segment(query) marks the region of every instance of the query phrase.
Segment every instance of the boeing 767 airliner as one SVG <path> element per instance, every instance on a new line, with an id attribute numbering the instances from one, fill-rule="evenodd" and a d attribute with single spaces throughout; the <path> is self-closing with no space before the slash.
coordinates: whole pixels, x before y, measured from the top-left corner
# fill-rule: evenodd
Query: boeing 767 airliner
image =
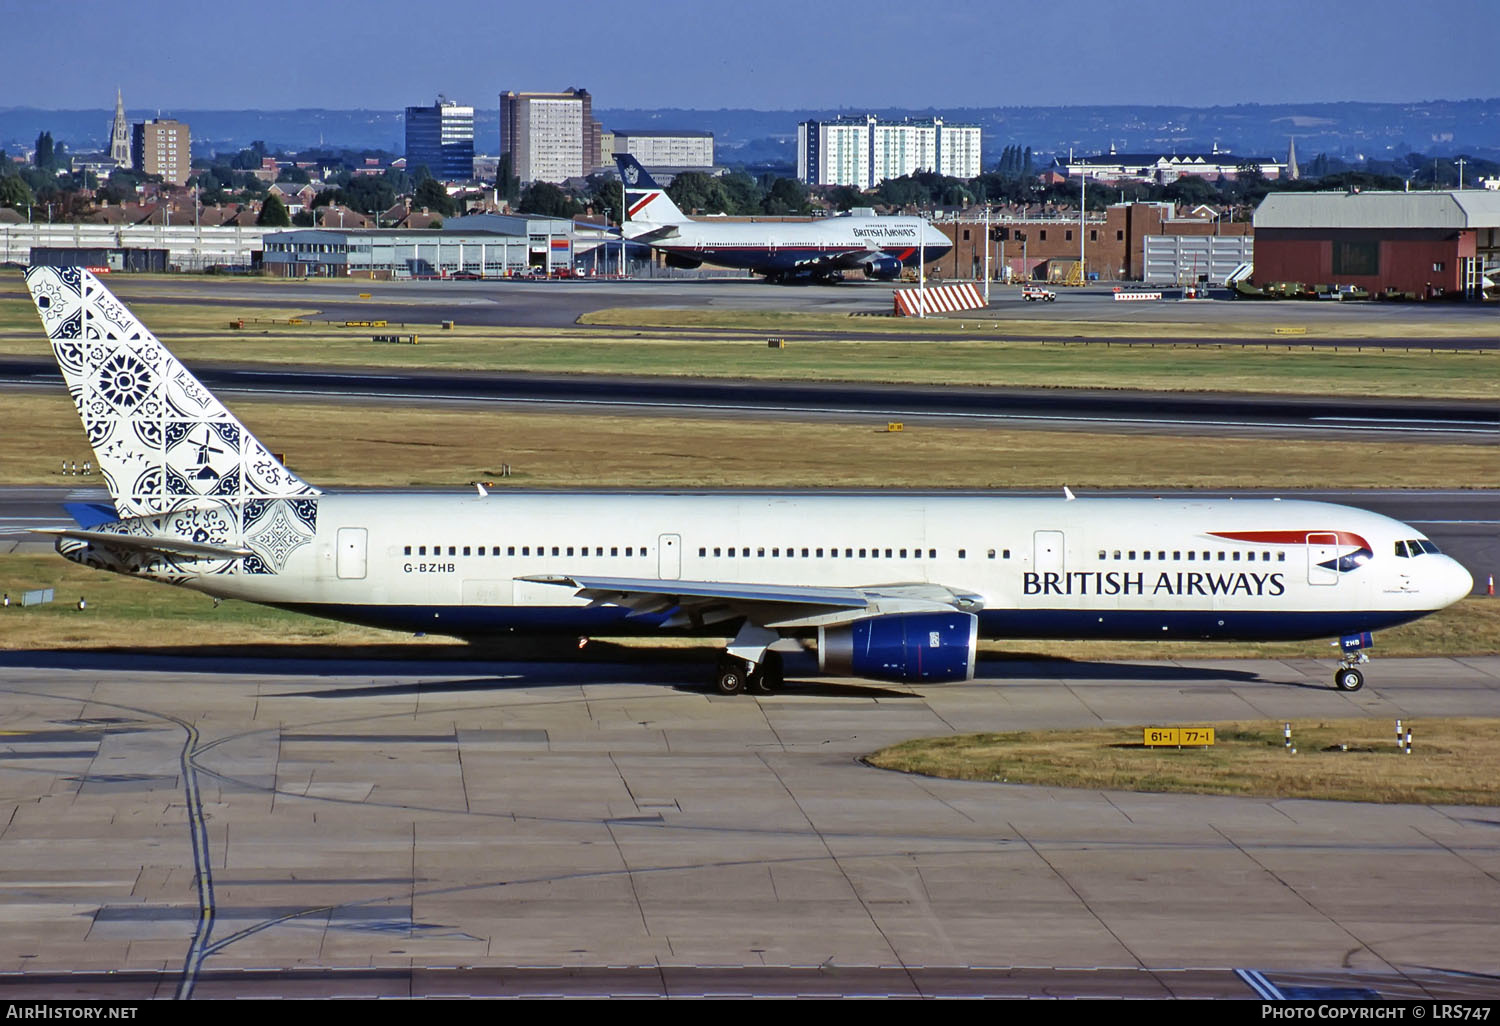
<path id="1" fill-rule="evenodd" d="M 63 556 L 88 566 L 353 623 L 472 639 L 514 633 L 595 636 L 681 632 L 730 638 L 713 679 L 721 693 L 774 688 L 782 675 L 777 646 L 815 637 L 822 672 L 898 682 L 931 683 L 973 679 L 978 638 L 1216 639 L 1230 642 L 1331 637 L 1343 643 L 1335 686 L 1357 691 L 1371 631 L 1418 619 L 1467 595 L 1471 576 L 1412 527 L 1361 509 L 1306 501 L 1097 499 L 902 495 L 651 494 L 325 493 L 292 473 L 88 271 L 34 266 L 26 280 L 113 500 L 111 505 L 70 505 L 76 525 L 52 530 Z"/>

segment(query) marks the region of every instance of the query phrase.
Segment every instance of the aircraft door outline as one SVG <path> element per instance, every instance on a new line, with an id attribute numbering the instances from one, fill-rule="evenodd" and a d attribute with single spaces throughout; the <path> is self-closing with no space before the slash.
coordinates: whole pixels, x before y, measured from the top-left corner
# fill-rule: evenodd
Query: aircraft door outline
<path id="1" fill-rule="evenodd" d="M 1035 572 L 1063 572 L 1065 568 L 1065 552 L 1064 533 L 1060 531 L 1034 531 L 1034 542 L 1033 563 Z"/>
<path id="2" fill-rule="evenodd" d="M 681 540 L 679 534 L 660 534 L 658 541 L 658 575 L 660 580 L 681 580 Z"/>
<path id="3" fill-rule="evenodd" d="M 1307 550 L 1307 565 L 1308 585 L 1325 586 L 1337 585 L 1340 577 L 1337 567 L 1338 553 L 1338 536 L 1333 533 L 1310 533 L 1306 536 Z M 1332 568 L 1321 564 L 1334 563 Z"/>
<path id="4" fill-rule="evenodd" d="M 346 528 L 338 528 L 336 551 L 336 574 L 338 578 L 359 580 L 366 578 L 368 559 L 368 543 L 367 530 L 363 528 Z"/>

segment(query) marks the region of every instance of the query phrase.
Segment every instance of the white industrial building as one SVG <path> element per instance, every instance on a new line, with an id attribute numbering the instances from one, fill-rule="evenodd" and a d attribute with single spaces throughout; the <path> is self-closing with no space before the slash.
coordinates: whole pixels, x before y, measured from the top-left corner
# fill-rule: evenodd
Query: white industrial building
<path id="1" fill-rule="evenodd" d="M 828 121 L 809 120 L 798 125 L 797 175 L 802 181 L 817 185 L 846 185 L 867 190 L 887 180 L 927 171 L 962 179 L 976 178 L 982 171 L 981 130 L 977 125 L 947 125 L 943 119 L 884 121 L 869 115 L 861 117 L 842 117 Z"/>
<path id="2" fill-rule="evenodd" d="M 366 277 L 380 279 L 468 276 L 495 278 L 525 274 L 534 269 L 547 273 L 572 266 L 575 251 L 573 222 L 567 219 L 518 215 L 479 214 L 449 219 L 441 230 L 296 228 L 266 234 L 263 263 L 267 273 L 292 277 Z"/>
<path id="3" fill-rule="evenodd" d="M 613 134 L 612 154 L 631 154 L 646 168 L 667 167 L 683 169 L 694 168 L 711 168 L 714 164 L 714 138 L 712 132 L 684 130 L 616 130 Z"/>
<path id="4" fill-rule="evenodd" d="M 255 226 L 127 225 L 61 223 L 53 224 L 0 224 L 0 263 L 25 265 L 30 262 L 32 246 L 62 249 L 120 249 L 167 250 L 170 270 L 201 271 L 214 266 L 250 266 L 261 247 L 267 229 Z"/>

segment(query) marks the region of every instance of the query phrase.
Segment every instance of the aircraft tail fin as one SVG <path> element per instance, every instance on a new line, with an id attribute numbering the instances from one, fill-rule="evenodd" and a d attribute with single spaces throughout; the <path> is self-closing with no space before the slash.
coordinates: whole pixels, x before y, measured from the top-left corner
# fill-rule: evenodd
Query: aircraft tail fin
<path id="1" fill-rule="evenodd" d="M 634 156 L 627 154 L 616 154 L 615 158 L 624 187 L 626 214 L 625 221 L 640 221 L 658 225 L 683 224 L 689 220 Z"/>
<path id="2" fill-rule="evenodd" d="M 79 268 L 31 267 L 26 273 L 26 282 L 120 518 L 158 516 L 182 510 L 237 509 L 260 500 L 312 497 L 319 490 L 296 477 L 107 289 L 89 271 Z M 230 517 L 239 526 L 238 511 Z"/>

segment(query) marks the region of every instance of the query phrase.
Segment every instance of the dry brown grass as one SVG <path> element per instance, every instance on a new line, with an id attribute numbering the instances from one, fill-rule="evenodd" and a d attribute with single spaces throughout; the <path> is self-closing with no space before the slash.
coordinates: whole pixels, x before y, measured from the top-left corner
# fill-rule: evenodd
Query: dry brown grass
<path id="1" fill-rule="evenodd" d="M 1489 480 L 1494 465 L 1491 450 L 1473 445 L 1124 434 L 910 425 L 901 433 L 886 433 L 884 418 L 871 417 L 868 424 L 805 423 L 770 420 L 524 413 L 473 406 L 430 408 L 324 402 L 235 401 L 233 407 L 248 427 L 303 477 L 323 485 L 458 486 L 481 479 L 505 485 L 575 488 L 809 487 L 1054 488 L 1296 488 L 1328 486 L 1330 467 L 1339 467 L 1341 487 L 1450 487 L 1453 481 Z M 55 394 L 8 394 L 0 411 L 0 484 L 79 483 L 59 476 L 61 461 L 93 459 L 71 403 L 60 390 Z M 501 464 L 511 464 L 515 476 L 499 478 Z"/>
<path id="2" fill-rule="evenodd" d="M 1354 719 L 1293 722 L 1294 756 L 1283 745 L 1283 723 L 1190 724 L 1216 727 L 1217 745 L 1204 749 L 1145 749 L 1141 727 L 971 735 L 910 741 L 875 753 L 866 760 L 878 767 L 955 779 L 1126 791 L 1177 792 L 1394 803 L 1500 805 L 1500 791 L 1493 785 L 1500 768 L 1500 719 L 1440 719 L 1411 721 L 1413 752 L 1408 756 L 1396 747 L 1393 720 Z"/>

